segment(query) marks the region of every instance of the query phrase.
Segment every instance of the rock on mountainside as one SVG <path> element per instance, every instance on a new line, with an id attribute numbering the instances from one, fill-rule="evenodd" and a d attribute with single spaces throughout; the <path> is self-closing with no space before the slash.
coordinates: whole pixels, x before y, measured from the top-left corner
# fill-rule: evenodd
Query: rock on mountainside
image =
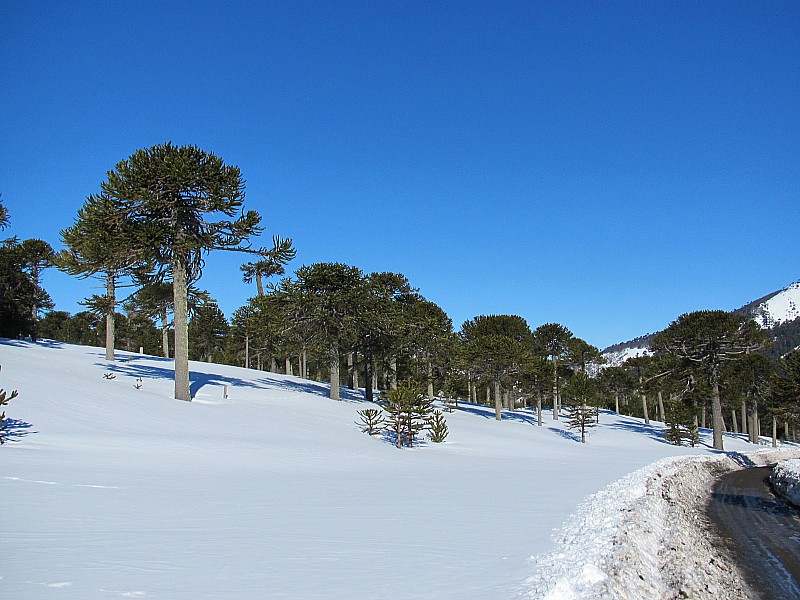
<path id="1" fill-rule="evenodd" d="M 775 359 L 800 346 L 800 280 L 785 288 L 762 297 L 732 312 L 748 316 L 754 320 L 763 328 L 767 330 L 774 343 L 768 354 Z M 601 351 L 606 360 L 605 366 L 618 366 L 630 358 L 649 353 L 649 347 L 654 334 L 648 334 L 629 341 L 616 344 Z"/>

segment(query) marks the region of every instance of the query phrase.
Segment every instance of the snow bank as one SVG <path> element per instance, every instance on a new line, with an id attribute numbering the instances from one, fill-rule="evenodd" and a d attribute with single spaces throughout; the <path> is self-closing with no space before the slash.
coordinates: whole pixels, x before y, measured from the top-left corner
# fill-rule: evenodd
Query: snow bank
<path id="1" fill-rule="evenodd" d="M 800 507 L 800 459 L 790 459 L 779 462 L 774 468 L 770 476 L 770 482 L 774 490 L 796 506 Z"/>
<path id="2" fill-rule="evenodd" d="M 704 510 L 712 483 L 720 474 L 747 466 L 763 466 L 789 454 L 798 455 L 798 450 L 768 450 L 753 453 L 667 458 L 634 472 L 588 498 L 570 518 L 557 535 L 558 549 L 544 556 L 532 558 L 535 574 L 527 582 L 525 597 L 549 600 L 640 598 L 687 598 L 723 600 L 748 597 L 735 566 L 717 552 L 707 532 Z M 796 476 L 800 471 L 800 461 L 789 461 L 797 465 Z"/>

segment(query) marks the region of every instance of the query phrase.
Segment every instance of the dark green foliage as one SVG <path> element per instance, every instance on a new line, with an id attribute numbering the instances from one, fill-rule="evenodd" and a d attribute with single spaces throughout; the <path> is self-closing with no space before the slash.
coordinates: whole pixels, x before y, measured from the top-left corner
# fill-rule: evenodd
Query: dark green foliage
<path id="1" fill-rule="evenodd" d="M 428 436 L 431 441 L 436 443 L 440 443 L 444 441 L 448 435 L 449 431 L 446 421 L 441 411 L 434 409 L 428 420 Z"/>
<path id="2" fill-rule="evenodd" d="M 37 335 L 37 314 L 40 309 L 52 307 L 52 302 L 48 294 L 38 283 L 38 275 L 34 278 L 35 264 L 39 264 L 36 255 L 32 256 L 31 252 L 34 247 L 27 242 L 39 242 L 39 240 L 28 240 L 21 243 L 15 238 L 4 241 L 0 249 L 0 337 L 15 338 L 30 336 L 35 339 Z"/>
<path id="3" fill-rule="evenodd" d="M 385 421 L 382 410 L 378 409 L 364 409 L 356 412 L 359 416 L 359 420 L 356 424 L 366 433 L 371 436 L 380 433 L 383 429 Z"/>
<path id="4" fill-rule="evenodd" d="M 214 301 L 209 301 L 195 307 L 189 325 L 189 359 L 210 362 L 217 362 L 221 357 L 224 347 L 225 338 L 229 329 L 229 325 L 222 312 Z"/>
<path id="5" fill-rule="evenodd" d="M 585 444 L 587 428 L 595 427 L 598 415 L 598 409 L 596 405 L 598 397 L 596 382 L 588 377 L 585 373 L 579 372 L 574 375 L 564 388 L 563 393 L 567 406 L 567 423 L 569 428 L 579 430 L 581 435 L 581 442 Z"/>
<path id="6" fill-rule="evenodd" d="M 393 437 L 397 447 L 413 447 L 414 441 L 428 424 L 428 420 L 432 410 L 432 401 L 424 396 L 418 387 L 406 382 L 387 393 L 385 409 L 388 413 L 387 424 L 387 429 Z"/>
<path id="7" fill-rule="evenodd" d="M 4 229 L 8 226 L 9 222 L 9 217 L 7 209 L 2 202 L 2 194 L 0 194 L 0 229 Z"/>
<path id="8" fill-rule="evenodd" d="M 723 366 L 745 355 L 766 345 L 766 336 L 756 323 L 741 316 L 723 311 L 699 311 L 682 315 L 667 328 L 653 338 L 653 347 L 657 355 L 669 357 L 673 361 L 675 373 L 683 373 L 687 376 L 695 374 L 709 385 L 711 392 L 714 439 L 714 449 L 723 450 L 723 427 L 722 404 L 720 389 Z"/>
<path id="9" fill-rule="evenodd" d="M 241 266 L 241 270 L 243 274 L 243 280 L 247 283 L 251 283 L 254 279 L 257 284 L 258 296 L 264 296 L 263 280 L 276 275 L 285 275 L 285 270 L 284 265 L 296 256 L 296 251 L 292 246 L 292 239 L 282 239 L 278 236 L 273 236 L 273 248 L 267 251 L 262 251 L 260 260 L 253 262 L 249 262 Z"/>
<path id="10" fill-rule="evenodd" d="M 675 445 L 683 445 L 684 441 L 693 447 L 699 442 L 699 433 L 695 423 L 696 419 L 696 409 L 692 401 L 687 398 L 671 398 L 664 402 L 667 429 L 665 432 L 665 439 L 669 442 Z"/>

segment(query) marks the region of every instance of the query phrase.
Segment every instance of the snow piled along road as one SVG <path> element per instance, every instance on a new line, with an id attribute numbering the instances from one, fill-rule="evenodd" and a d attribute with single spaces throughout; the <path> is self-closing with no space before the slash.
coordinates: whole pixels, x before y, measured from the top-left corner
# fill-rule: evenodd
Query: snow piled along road
<path id="1" fill-rule="evenodd" d="M 35 344 L 0 339 L 0 388 L 20 391 L 5 411 L 12 421 L 12 440 L 0 449 L 0 494 L 3 499 L 0 596 L 18 599 L 102 599 L 119 597 L 206 600 L 278 598 L 337 599 L 399 597 L 474 600 L 527 597 L 571 598 L 614 597 L 618 590 L 642 590 L 641 572 L 654 593 L 631 596 L 654 598 L 674 584 L 657 570 L 664 557 L 659 547 L 680 542 L 669 529 L 681 521 L 672 515 L 703 489 L 703 483 L 685 487 L 688 498 L 672 498 L 658 482 L 720 462 L 707 447 L 680 448 L 664 443 L 662 426 L 605 412 L 585 446 L 549 414 L 541 428 L 530 411 L 514 411 L 497 423 L 491 408 L 465 404 L 446 418 L 451 432 L 446 442 L 403 451 L 358 431 L 356 411 L 368 406 L 358 395 L 345 393 L 343 402 L 329 401 L 325 384 L 289 376 L 220 365 L 191 363 L 194 403 L 172 401 L 172 360 L 122 353 L 116 363 L 105 362 L 102 349 L 43 342 Z M 726 436 L 726 448 L 743 452 L 756 449 L 740 436 Z M 580 508 L 581 500 L 606 487 Z"/>

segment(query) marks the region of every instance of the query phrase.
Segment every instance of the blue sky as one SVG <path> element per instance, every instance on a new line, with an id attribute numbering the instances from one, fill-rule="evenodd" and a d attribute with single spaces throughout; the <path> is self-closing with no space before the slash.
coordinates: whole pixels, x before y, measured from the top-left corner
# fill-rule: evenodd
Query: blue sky
<path id="1" fill-rule="evenodd" d="M 459 323 L 478 314 L 520 314 L 534 327 L 555 320 L 599 347 L 662 328 L 681 313 L 699 309 L 731 309 L 800 279 L 800 3 L 790 2 L 79 2 L 32 3 L 8 0 L 0 5 L 0 191 L 13 221 L 8 234 L 42 238 L 59 248 L 59 231 L 70 225 L 87 195 L 96 192 L 108 169 L 140 148 L 167 141 L 197 145 L 240 167 L 247 182 L 246 206 L 263 214 L 266 245 L 272 233 L 293 238 L 299 254 L 292 267 L 323 261 L 346 262 L 367 271 L 400 271 Z M 238 256 L 210 255 L 201 282 L 228 315 L 255 291 L 241 281 Z M 49 271 L 44 281 L 59 309 L 76 312 L 79 300 L 97 291 L 92 284 Z"/>

